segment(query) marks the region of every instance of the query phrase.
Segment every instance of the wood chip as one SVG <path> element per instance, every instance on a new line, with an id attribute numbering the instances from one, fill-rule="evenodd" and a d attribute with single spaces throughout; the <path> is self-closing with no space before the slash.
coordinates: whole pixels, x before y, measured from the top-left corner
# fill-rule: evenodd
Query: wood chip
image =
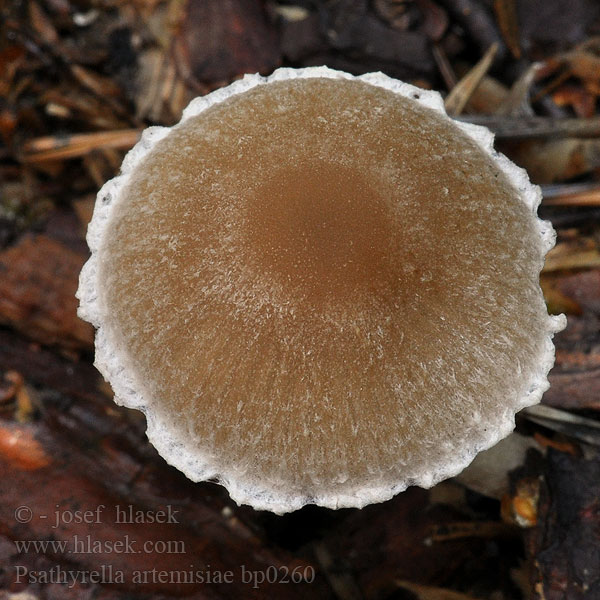
<path id="1" fill-rule="evenodd" d="M 0 323 L 10 325 L 40 343 L 60 346 L 67 349 L 90 349 L 93 344 L 94 335 L 92 327 L 78 318 L 76 313 L 78 302 L 75 296 L 80 271 L 85 259 L 62 244 L 42 235 L 24 237 L 18 244 L 0 253 Z"/>

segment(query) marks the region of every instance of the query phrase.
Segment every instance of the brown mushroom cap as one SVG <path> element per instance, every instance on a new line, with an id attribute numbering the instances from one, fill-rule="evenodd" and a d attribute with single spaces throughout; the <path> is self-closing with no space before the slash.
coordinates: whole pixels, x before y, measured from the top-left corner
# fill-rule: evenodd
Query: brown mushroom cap
<path id="1" fill-rule="evenodd" d="M 514 412 L 541 399 L 553 359 L 551 336 L 564 322 L 548 316 L 538 280 L 545 253 L 554 241 L 551 227 L 536 217 L 539 194 L 520 170 L 492 150 L 488 131 L 456 124 L 443 113 L 437 95 L 376 75 L 358 78 L 326 69 L 280 70 L 268 80 L 254 76 L 191 104 L 180 124 L 170 130 L 153 129 L 126 160 L 122 175 L 101 190 L 89 236 L 93 254 L 81 278 L 82 315 L 97 325 L 97 363 L 123 403 L 146 411 L 150 438 L 164 457 L 194 480 L 218 478 L 237 501 L 283 513 L 311 502 L 330 507 L 357 506 L 386 499 L 412 484 L 428 486 L 463 469 L 479 450 L 489 447 L 514 427 Z"/>

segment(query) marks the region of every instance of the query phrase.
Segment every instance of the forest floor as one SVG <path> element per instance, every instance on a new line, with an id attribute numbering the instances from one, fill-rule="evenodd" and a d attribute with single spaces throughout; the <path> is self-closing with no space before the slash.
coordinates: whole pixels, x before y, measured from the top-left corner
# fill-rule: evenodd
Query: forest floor
<path id="1" fill-rule="evenodd" d="M 0 5 L 0 599 L 299 598 L 353 600 L 596 600 L 600 599 L 600 141 L 600 5 L 594 0 L 132 0 L 8 0 Z M 552 222 L 559 240 L 548 256 L 540 281 L 551 313 L 567 313 L 568 327 L 556 336 L 557 360 L 542 405 L 520 413 L 516 431 L 488 465 L 476 462 L 465 474 L 428 490 L 413 488 L 380 505 L 335 511 L 311 506 L 280 517 L 234 504 L 222 487 L 210 483 L 194 484 L 162 460 L 146 440 L 143 414 L 114 405 L 111 390 L 93 366 L 94 329 L 76 316 L 78 273 L 89 255 L 84 236 L 98 188 L 117 173 L 124 155 L 148 124 L 175 124 L 190 99 L 227 84 L 244 73 L 323 64 L 357 74 L 379 70 L 424 88 L 440 90 L 450 115 L 492 128 L 498 148 L 526 170 L 544 192 L 539 216 Z M 167 522 L 147 522 L 164 510 Z"/>

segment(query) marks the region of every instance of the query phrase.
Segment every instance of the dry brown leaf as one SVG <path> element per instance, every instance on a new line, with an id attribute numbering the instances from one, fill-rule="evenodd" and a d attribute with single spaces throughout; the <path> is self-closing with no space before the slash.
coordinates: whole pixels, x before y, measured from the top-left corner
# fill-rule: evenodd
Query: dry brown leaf
<path id="1" fill-rule="evenodd" d="M 498 24 L 504 40 L 507 46 L 515 58 L 518 59 L 521 57 L 521 51 L 516 7 L 515 0 L 494 0 L 494 10 Z"/>

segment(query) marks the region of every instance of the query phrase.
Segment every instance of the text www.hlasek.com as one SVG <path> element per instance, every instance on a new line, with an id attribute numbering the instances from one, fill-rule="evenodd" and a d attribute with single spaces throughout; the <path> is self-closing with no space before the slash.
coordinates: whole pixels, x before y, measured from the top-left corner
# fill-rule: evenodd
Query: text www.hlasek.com
<path id="1" fill-rule="evenodd" d="M 70 540 L 15 540 L 15 545 L 18 553 L 89 554 L 107 554 L 111 553 L 122 554 L 156 553 L 165 554 L 186 554 L 185 544 L 183 540 L 146 540 L 141 543 L 127 535 L 118 540 L 97 540 L 90 535 L 82 536 L 74 535 Z"/>

